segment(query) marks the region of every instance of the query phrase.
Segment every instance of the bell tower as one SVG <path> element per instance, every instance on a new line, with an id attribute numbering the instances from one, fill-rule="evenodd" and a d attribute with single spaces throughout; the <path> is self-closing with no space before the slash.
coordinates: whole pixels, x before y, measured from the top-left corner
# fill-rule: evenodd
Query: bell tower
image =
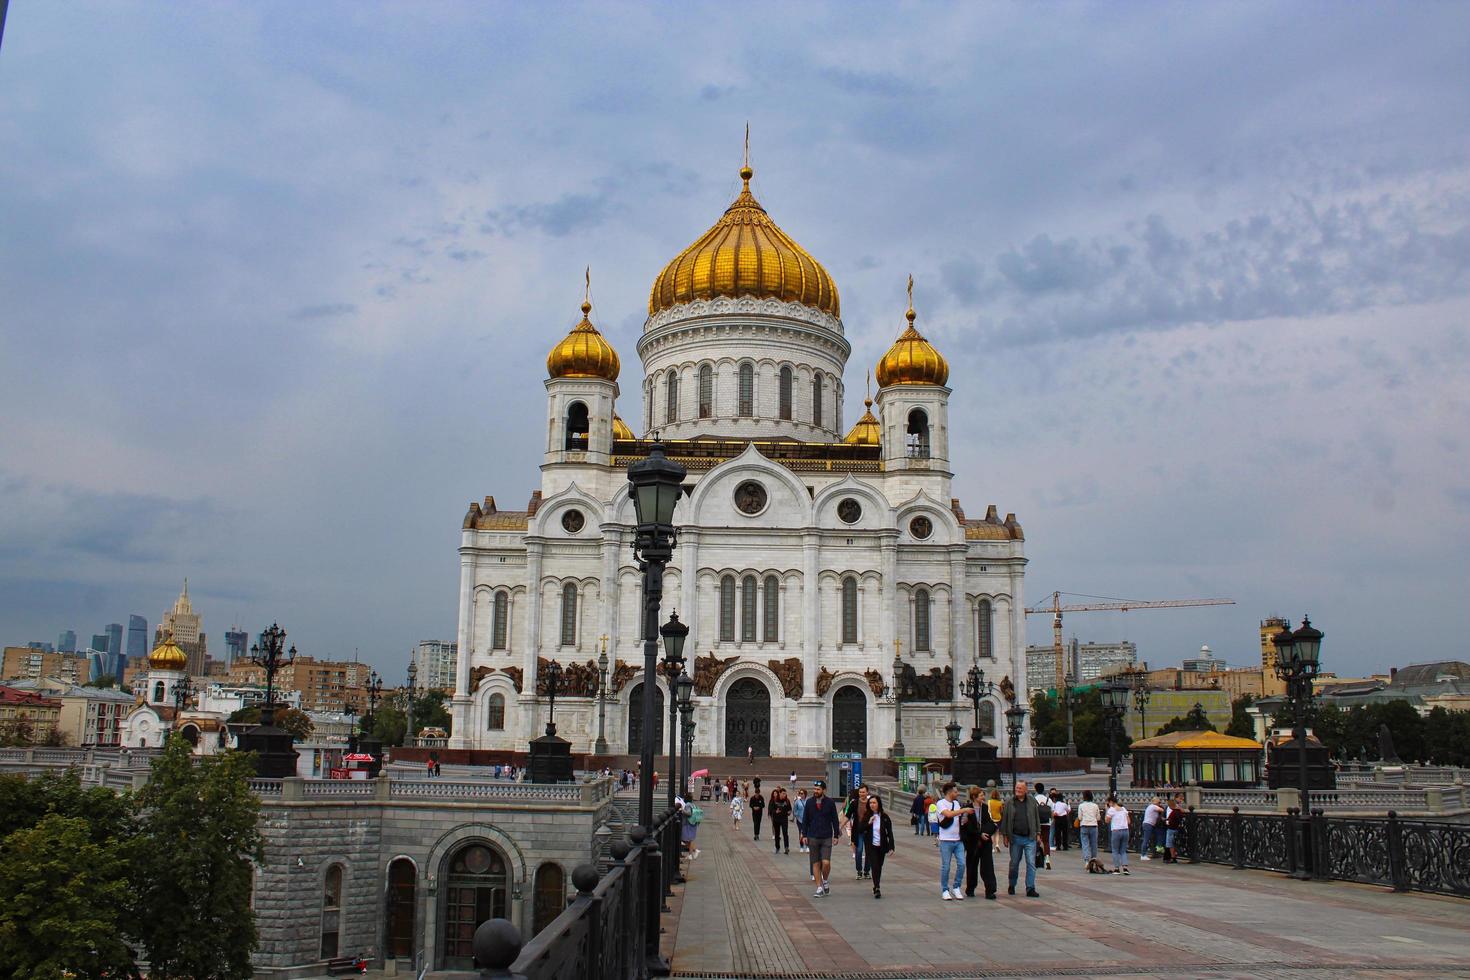
<path id="1" fill-rule="evenodd" d="M 547 358 L 548 378 L 546 382 L 548 419 L 545 463 L 593 463 L 605 465 L 610 463 L 620 363 L 617 353 L 590 321 L 590 270 L 587 293 L 581 306 L 582 317 L 565 338 L 552 349 Z"/>

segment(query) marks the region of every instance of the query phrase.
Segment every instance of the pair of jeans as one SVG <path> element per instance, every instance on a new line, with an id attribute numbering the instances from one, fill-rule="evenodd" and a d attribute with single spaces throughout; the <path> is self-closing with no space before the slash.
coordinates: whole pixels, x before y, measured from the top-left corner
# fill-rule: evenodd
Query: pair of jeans
<path id="1" fill-rule="evenodd" d="M 1098 858 L 1098 828 L 1095 824 L 1091 826 L 1080 826 L 1079 831 L 1080 842 L 1085 862 Z"/>
<path id="2" fill-rule="evenodd" d="M 960 892 L 964 873 L 963 843 L 958 840 L 947 840 L 941 839 L 939 843 L 940 857 L 940 880 L 941 890 L 948 890 L 954 892 Z M 951 878 L 949 872 L 952 861 L 954 865 L 953 884 L 950 884 Z"/>
<path id="3" fill-rule="evenodd" d="M 852 828 L 853 834 L 853 850 L 856 872 L 861 875 L 869 870 L 869 861 L 867 853 L 867 837 L 855 823 Z"/>
<path id="4" fill-rule="evenodd" d="M 997 890 L 991 841 L 977 840 L 972 843 L 968 843 L 965 849 L 966 867 L 965 894 L 969 897 L 974 895 L 978 877 L 984 883 L 986 895 L 994 896 Z"/>
<path id="5" fill-rule="evenodd" d="M 771 824 L 773 839 L 776 849 L 780 850 L 784 839 L 785 850 L 789 851 L 790 844 L 788 822 L 787 818 L 782 818 L 772 817 Z"/>
<path id="6" fill-rule="evenodd" d="M 1129 833 L 1127 829 L 1113 829 L 1111 833 L 1111 845 L 1112 859 L 1114 868 L 1128 867 L 1128 847 Z"/>
<path id="7" fill-rule="evenodd" d="M 1139 847 L 1139 852 L 1141 856 L 1149 854 L 1156 838 L 1156 824 L 1145 822 L 1142 827 L 1141 832 L 1141 839 Z"/>
<path id="8" fill-rule="evenodd" d="M 1035 864 L 1037 841 L 1035 837 L 1012 834 L 1009 843 L 1010 851 L 1008 877 L 1008 885 L 1012 890 L 1016 887 L 1020 862 L 1025 861 L 1025 885 L 1027 892 L 1035 891 Z"/>
<path id="9" fill-rule="evenodd" d="M 927 815 L 921 815 L 918 823 L 916 832 L 921 836 L 930 836 L 933 832 L 931 825 L 928 820 Z"/>

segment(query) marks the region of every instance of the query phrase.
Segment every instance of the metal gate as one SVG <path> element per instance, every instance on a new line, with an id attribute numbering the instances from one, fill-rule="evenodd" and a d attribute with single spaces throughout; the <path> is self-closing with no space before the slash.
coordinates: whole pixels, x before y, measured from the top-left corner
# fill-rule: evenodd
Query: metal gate
<path id="1" fill-rule="evenodd" d="M 865 756 L 867 752 L 867 699 L 858 687 L 847 685 L 835 690 L 832 703 L 832 751 L 855 753 Z"/>
<path id="2" fill-rule="evenodd" d="M 770 753 L 770 694 L 763 683 L 748 677 L 734 682 L 726 696 L 725 756 L 744 757 L 751 748 L 755 756 L 769 757 Z"/>
<path id="3" fill-rule="evenodd" d="M 642 751 L 642 743 L 644 708 L 644 695 L 643 686 L 640 682 L 632 691 L 629 703 L 628 754 L 636 755 Z M 661 688 L 654 687 L 655 704 L 654 723 L 655 736 L 653 744 L 655 756 L 659 753 L 664 743 L 664 696 Z"/>

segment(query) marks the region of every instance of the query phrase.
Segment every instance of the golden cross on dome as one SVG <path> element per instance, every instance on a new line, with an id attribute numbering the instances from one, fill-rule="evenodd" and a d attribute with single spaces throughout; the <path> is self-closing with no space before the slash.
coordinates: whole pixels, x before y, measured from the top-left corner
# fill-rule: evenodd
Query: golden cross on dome
<path id="1" fill-rule="evenodd" d="M 590 297 L 590 265 L 586 267 L 585 274 L 584 301 L 582 305 L 582 310 L 585 316 L 589 313 L 591 308 Z"/>
<path id="2" fill-rule="evenodd" d="M 750 165 L 749 156 L 749 134 L 750 128 L 748 120 L 745 129 L 744 151 L 742 167 L 739 173 L 744 183 L 746 191 L 749 189 L 749 182 L 753 174 L 753 170 Z"/>
<path id="3" fill-rule="evenodd" d="M 908 299 L 908 308 L 906 312 L 906 317 L 912 325 L 916 316 L 913 301 L 913 295 L 914 281 L 911 273 L 908 277 L 907 287 Z"/>

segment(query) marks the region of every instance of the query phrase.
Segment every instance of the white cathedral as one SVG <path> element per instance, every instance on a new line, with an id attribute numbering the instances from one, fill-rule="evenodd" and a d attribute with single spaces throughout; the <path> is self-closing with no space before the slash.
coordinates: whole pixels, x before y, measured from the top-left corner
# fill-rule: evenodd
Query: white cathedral
<path id="1" fill-rule="evenodd" d="M 777 226 L 751 193 L 748 164 L 743 189 L 721 218 L 654 278 L 638 353 L 643 367 L 643 439 L 618 416 L 620 358 L 588 318 L 592 307 L 548 356 L 546 448 L 540 485 L 525 510 L 503 511 L 491 496 L 471 504 L 463 522 L 452 748 L 525 749 L 547 722 L 546 668 L 555 661 L 563 670 L 554 719 L 575 753 L 594 751 L 602 708 L 609 751 L 637 753 L 641 738 L 640 574 L 632 559 L 634 509 L 627 491 L 627 465 L 646 457 L 655 437 L 689 473 L 675 519 L 680 537 L 664 582 L 663 619 L 675 610 L 690 630 L 684 653 L 694 685 L 695 754 L 815 757 L 836 750 L 886 756 L 895 738 L 895 692 L 902 682 L 902 741 L 908 755 L 946 756 L 945 725 L 954 719 L 968 732 L 974 715 L 958 686 L 976 661 L 996 688 L 982 707 L 982 731 L 1003 741 L 1006 700 L 1025 690 L 1024 535 L 1013 514 L 967 517 L 951 491 L 948 363 L 916 329 L 911 293 L 906 327 L 876 366 L 877 394 L 851 429 L 843 431 L 844 371 L 849 354 L 836 285 L 826 270 Z M 659 675 L 657 732 L 664 747 L 669 685 Z M 608 666 L 599 705 L 599 659 L 605 653 Z"/>

